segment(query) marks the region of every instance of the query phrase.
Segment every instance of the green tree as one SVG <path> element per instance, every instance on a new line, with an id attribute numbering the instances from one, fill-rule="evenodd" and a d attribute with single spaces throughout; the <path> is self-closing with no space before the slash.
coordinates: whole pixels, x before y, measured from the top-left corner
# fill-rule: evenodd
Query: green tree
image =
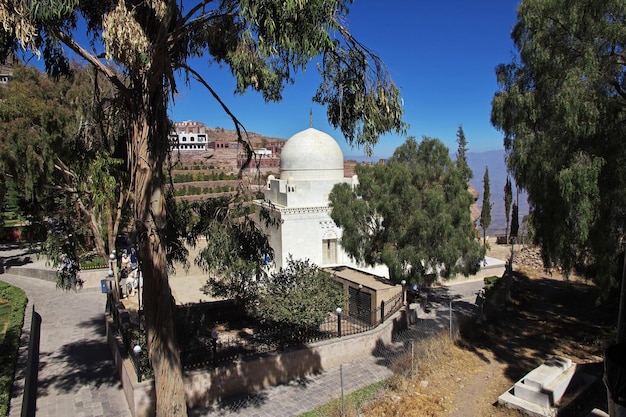
<path id="1" fill-rule="evenodd" d="M 72 64 L 68 78 L 53 80 L 33 67 L 28 67 L 16 62 L 13 68 L 13 77 L 10 83 L 0 90 L 0 134 L 3 139 L 0 148 L 0 166 L 11 196 L 12 205 L 26 218 L 31 231 L 49 231 L 48 238 L 43 247 L 52 260 L 56 262 L 63 246 L 69 244 L 68 235 L 72 235 L 73 254 L 93 250 L 107 258 L 123 216 L 123 209 L 128 198 L 127 178 L 123 170 L 123 161 L 119 156 L 123 120 L 119 111 L 114 108 L 115 94 L 109 82 L 90 68 Z M 62 280 L 60 286 L 67 287 Z"/>
<path id="2" fill-rule="evenodd" d="M 517 203 L 514 202 L 512 205 L 511 224 L 511 229 L 510 236 L 513 237 L 517 237 L 519 233 L 519 211 Z"/>
<path id="3" fill-rule="evenodd" d="M 512 198 L 512 186 L 509 175 L 507 178 L 504 189 L 504 203 L 506 223 L 505 237 L 505 241 L 509 243 L 509 230 L 511 210 Z"/>
<path id="4" fill-rule="evenodd" d="M 468 163 L 466 154 L 467 150 L 467 141 L 463 130 L 462 125 L 459 125 L 457 132 L 457 142 L 458 146 L 457 150 L 456 161 L 457 167 L 462 170 L 466 179 L 468 183 L 473 177 L 473 173 Z"/>
<path id="5" fill-rule="evenodd" d="M 236 80 L 236 92 L 259 91 L 267 101 L 280 101 L 284 85 L 294 81 L 293 74 L 306 69 L 308 63 L 317 57 L 322 80 L 314 96 L 315 101 L 327 106 L 329 122 L 342 131 L 348 143 L 363 146 L 369 151 L 383 133 L 392 131 L 405 132 L 398 91 L 379 58 L 355 39 L 344 25 L 351 0 L 316 0 L 304 2 L 297 0 L 204 0 L 189 4 L 171 0 L 123 0 L 101 1 L 54 0 L 47 2 L 0 2 L 0 18 L 2 29 L 0 51 L 13 52 L 21 46 L 42 55 L 49 73 L 59 75 L 69 70 L 67 50 L 90 63 L 116 87 L 121 106 L 127 114 L 127 159 L 139 260 L 143 269 L 147 349 L 155 374 L 156 416 L 186 415 L 182 370 L 173 326 L 174 306 L 168 279 L 168 243 L 176 240 L 176 234 L 166 234 L 173 205 L 168 205 L 164 166 L 168 160 L 170 123 L 168 119 L 168 104 L 177 91 L 176 72 L 183 71 L 186 80 L 194 79 L 206 88 L 233 120 L 240 141 L 250 161 L 253 152 L 242 134 L 242 126 L 205 79 L 190 65 L 200 57 L 229 69 Z M 111 61 L 123 74 L 123 78 L 107 65 Z M 79 21 L 83 22 L 88 32 L 79 34 Z"/>
<path id="6" fill-rule="evenodd" d="M 347 297 L 342 288 L 334 279 L 331 274 L 320 269 L 308 260 L 295 260 L 289 257 L 286 267 L 266 277 L 260 289 L 256 306 L 256 313 L 261 320 L 267 324 L 282 329 L 281 335 L 288 343 L 297 343 L 303 340 L 311 329 L 318 327 L 320 323 L 328 320 L 330 312 L 334 312 L 337 307 L 345 308 L 347 301 Z"/>
<path id="7" fill-rule="evenodd" d="M 485 248 L 487 247 L 486 232 L 491 224 L 491 212 L 492 204 L 490 200 L 490 183 L 489 176 L 488 167 L 486 167 L 483 179 L 483 197 L 482 202 L 481 213 L 479 223 L 483 231 L 483 244 Z"/>
<path id="8" fill-rule="evenodd" d="M 617 261 L 625 227 L 626 185 L 626 131 L 622 128 L 626 113 L 626 83 L 623 52 L 626 47 L 626 6 L 623 1 L 539 0 L 524 0 L 518 8 L 518 20 L 512 34 L 518 54 L 514 62 L 497 66 L 496 73 L 500 87 L 492 102 L 492 123 L 503 132 L 508 167 L 518 186 L 527 191 L 530 210 L 528 219 L 534 241 L 541 247 L 545 267 L 558 266 L 568 275 L 576 265 L 586 269 L 603 294 L 616 285 Z"/>
<path id="9" fill-rule="evenodd" d="M 356 168 L 360 183 L 354 190 L 349 184 L 337 184 L 328 197 L 332 208 L 331 217 L 343 230 L 341 245 L 351 257 L 368 265 L 384 264 L 388 266 L 391 280 L 397 283 L 404 279 L 411 283 L 424 283 L 436 270 L 444 277 L 460 272 L 466 275 L 476 272 L 484 255 L 484 250 L 477 241 L 475 228 L 470 216 L 470 208 L 474 197 L 468 192 L 464 171 L 455 165 L 450 159 L 447 148 L 439 140 L 425 137 L 419 144 L 414 138 L 410 138 L 398 148 L 387 162 L 373 165 L 358 164 Z"/>
<path id="10" fill-rule="evenodd" d="M 194 262 L 210 275 L 202 289 L 206 293 L 218 297 L 234 299 L 241 308 L 250 310 L 253 303 L 258 297 L 259 284 L 263 281 L 266 272 L 262 264 L 266 256 L 272 256 L 273 252 L 265 235 L 249 217 L 247 207 L 240 203 L 234 205 L 231 197 L 219 197 L 200 202 L 194 202 L 187 208 L 196 220 L 189 231 L 189 236 L 194 242 L 200 237 L 206 237 L 206 244 Z"/>

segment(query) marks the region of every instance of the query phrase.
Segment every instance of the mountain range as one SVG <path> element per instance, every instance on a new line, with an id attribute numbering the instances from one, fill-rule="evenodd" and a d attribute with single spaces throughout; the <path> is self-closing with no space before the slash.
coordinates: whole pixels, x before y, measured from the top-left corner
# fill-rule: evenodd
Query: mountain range
<path id="1" fill-rule="evenodd" d="M 470 182 L 479 193 L 478 204 L 482 210 L 483 190 L 484 192 L 483 181 L 486 166 L 489 171 L 490 199 L 492 206 L 491 215 L 492 221 L 487 234 L 496 235 L 503 235 L 506 227 L 506 220 L 504 206 L 504 188 L 506 183 L 507 173 L 504 150 L 492 150 L 494 151 L 476 152 L 468 152 L 466 155 L 469 165 L 473 172 L 473 177 Z M 529 212 L 529 207 L 526 192 L 519 192 L 519 215 L 520 229 L 522 226 L 522 220 Z M 513 200 L 515 203 L 517 197 L 515 183 L 512 178 Z"/>

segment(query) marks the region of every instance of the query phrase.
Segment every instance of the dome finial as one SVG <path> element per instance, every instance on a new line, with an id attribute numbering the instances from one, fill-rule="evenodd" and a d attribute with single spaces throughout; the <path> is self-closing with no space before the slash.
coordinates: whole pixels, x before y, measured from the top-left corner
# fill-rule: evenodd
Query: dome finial
<path id="1" fill-rule="evenodd" d="M 310 108 L 310 128 L 312 128 L 312 108 Z"/>

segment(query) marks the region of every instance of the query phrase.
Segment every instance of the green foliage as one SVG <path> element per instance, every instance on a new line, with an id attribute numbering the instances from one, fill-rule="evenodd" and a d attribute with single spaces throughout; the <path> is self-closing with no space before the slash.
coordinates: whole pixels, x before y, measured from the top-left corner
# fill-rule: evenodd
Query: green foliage
<path id="1" fill-rule="evenodd" d="M 456 163 L 458 168 L 463 171 L 465 179 L 468 183 L 473 177 L 473 173 L 467 161 L 467 140 L 464 133 L 463 129 L 461 125 L 459 125 L 457 133 L 457 142 L 458 146 L 456 158 Z"/>
<path id="2" fill-rule="evenodd" d="M 483 242 L 486 248 L 487 245 L 486 236 L 486 231 L 489 227 L 491 223 L 491 212 L 492 204 L 490 200 L 490 183 L 489 176 L 488 167 L 486 167 L 483 179 L 483 196 L 481 212 L 480 221 L 480 225 L 483 230 Z"/>
<path id="3" fill-rule="evenodd" d="M 360 184 L 353 190 L 349 184 L 337 184 L 328 197 L 332 208 L 331 217 L 343 230 L 341 244 L 350 256 L 369 265 L 384 264 L 389 267 L 391 279 L 398 284 L 404 278 L 410 283 L 423 283 L 432 271 L 438 271 L 444 278 L 458 272 L 468 275 L 476 271 L 484 253 L 476 239 L 476 231 L 470 217 L 470 209 L 473 199 L 467 188 L 463 170 L 459 169 L 450 159 L 447 148 L 438 139 L 424 138 L 420 144 L 410 137 L 385 164 L 367 165 L 358 165 L 356 169 Z"/>
<path id="4" fill-rule="evenodd" d="M 6 330 L 2 339 L 0 339 L 0 361 L 3 365 L 0 369 L 0 415 L 8 415 L 8 409 L 10 401 L 10 396 L 17 360 L 19 344 L 24 318 L 24 312 L 27 302 L 27 298 L 24 292 L 20 289 L 0 281 L 0 302 L 10 304 L 10 310 L 7 315 L 3 314 L 0 318 L 0 329 L 6 325 Z"/>
<path id="5" fill-rule="evenodd" d="M 254 312 L 261 321 L 284 330 L 285 335 L 292 341 L 296 341 L 309 329 L 315 328 L 328 319 L 330 312 L 334 312 L 337 307 L 345 308 L 347 297 L 340 285 L 339 287 L 331 274 L 320 269 L 308 260 L 295 260 L 289 256 L 287 266 L 265 277 L 260 288 Z"/>
<path id="6" fill-rule="evenodd" d="M 240 204 L 233 206 L 230 197 L 220 197 L 190 204 L 187 209 L 194 214 L 194 222 L 189 229 L 188 238 L 193 242 L 202 237 L 206 238 L 207 244 L 194 262 L 210 275 L 203 291 L 218 297 L 233 298 L 244 308 L 250 308 L 257 295 L 259 282 L 266 273 L 261 264 L 266 255 L 272 255 L 272 250 L 265 235 L 250 218 L 246 216 L 247 208 Z"/>
<path id="7" fill-rule="evenodd" d="M 105 105 L 103 101 L 112 100 L 110 87 L 104 79 L 94 88 L 94 74 L 87 68 L 74 65 L 72 76 L 54 81 L 33 67 L 25 67 L 18 64 L 13 70 L 13 80 L 4 88 L 0 89 L 0 133 L 3 138 L 3 145 L 0 149 L 0 166 L 12 208 L 27 220 L 31 230 L 47 230 L 50 222 L 64 223 L 67 233 L 73 233 L 77 244 L 86 250 L 94 249 L 90 242 L 104 235 L 108 219 L 114 215 L 110 201 L 115 201 L 120 181 L 124 178 L 122 160 L 113 156 L 114 143 L 121 127 L 109 118 L 115 112 L 109 103 Z M 47 245 L 53 258 L 57 257 L 60 247 L 51 248 L 54 238 Z"/>
<path id="8" fill-rule="evenodd" d="M 541 246 L 545 265 L 549 267 L 556 264 L 568 273 L 581 261 L 594 266 L 597 273 L 592 277 L 605 291 L 615 283 L 613 279 L 616 255 L 620 249 L 624 226 L 626 199 L 626 167 L 623 163 L 626 157 L 626 132 L 623 128 L 626 108 L 626 90 L 622 52 L 626 46 L 626 3 L 617 0 L 599 1 L 565 0 L 525 0 L 519 5 L 517 23 L 511 35 L 519 54 L 513 62 L 498 66 L 496 73 L 500 88 L 492 101 L 492 123 L 503 131 L 508 166 L 519 187 L 527 190 L 531 213 L 529 218 L 535 242 Z"/>
<path id="9" fill-rule="evenodd" d="M 511 231 L 510 236 L 515 237 L 517 237 L 519 232 L 519 214 L 518 205 L 514 202 L 512 206 L 511 225 Z"/>
<path id="10" fill-rule="evenodd" d="M 485 297 L 486 299 L 490 298 L 493 294 L 501 278 L 502 277 L 494 276 L 490 276 L 483 279 L 484 283 Z"/>
<path id="11" fill-rule="evenodd" d="M 511 210 L 512 198 L 512 186 L 509 175 L 507 178 L 504 189 L 504 204 L 506 221 L 506 225 L 505 236 L 509 237 L 509 230 Z M 506 240 L 508 243 L 508 238 Z"/>

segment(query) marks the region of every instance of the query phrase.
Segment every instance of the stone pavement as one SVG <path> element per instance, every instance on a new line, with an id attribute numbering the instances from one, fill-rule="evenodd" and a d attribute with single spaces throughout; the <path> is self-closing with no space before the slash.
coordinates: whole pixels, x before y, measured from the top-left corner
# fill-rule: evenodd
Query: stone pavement
<path id="1" fill-rule="evenodd" d="M 42 317 L 36 416 L 41 417 L 87 417 L 91 416 L 116 417 L 131 417 L 105 337 L 103 316 L 106 300 L 105 295 L 98 291 L 67 292 L 56 289 L 54 283 L 38 279 L 3 273 L 0 280 L 21 288 L 26 292 L 29 301 L 24 322 L 23 333 L 9 415 L 15 417 L 20 416 L 21 409 L 28 339 L 24 336 L 29 335 L 33 304 L 37 313 Z"/>
<path id="2" fill-rule="evenodd" d="M 344 394 L 346 395 L 358 389 L 383 380 L 394 374 L 379 358 L 368 356 L 343 365 L 339 368 L 330 369 L 324 372 L 244 396 L 229 399 L 205 409 L 194 409 L 189 412 L 189 417 L 292 417 L 310 411 L 331 401 L 341 398 L 341 383 L 343 375 Z"/>

